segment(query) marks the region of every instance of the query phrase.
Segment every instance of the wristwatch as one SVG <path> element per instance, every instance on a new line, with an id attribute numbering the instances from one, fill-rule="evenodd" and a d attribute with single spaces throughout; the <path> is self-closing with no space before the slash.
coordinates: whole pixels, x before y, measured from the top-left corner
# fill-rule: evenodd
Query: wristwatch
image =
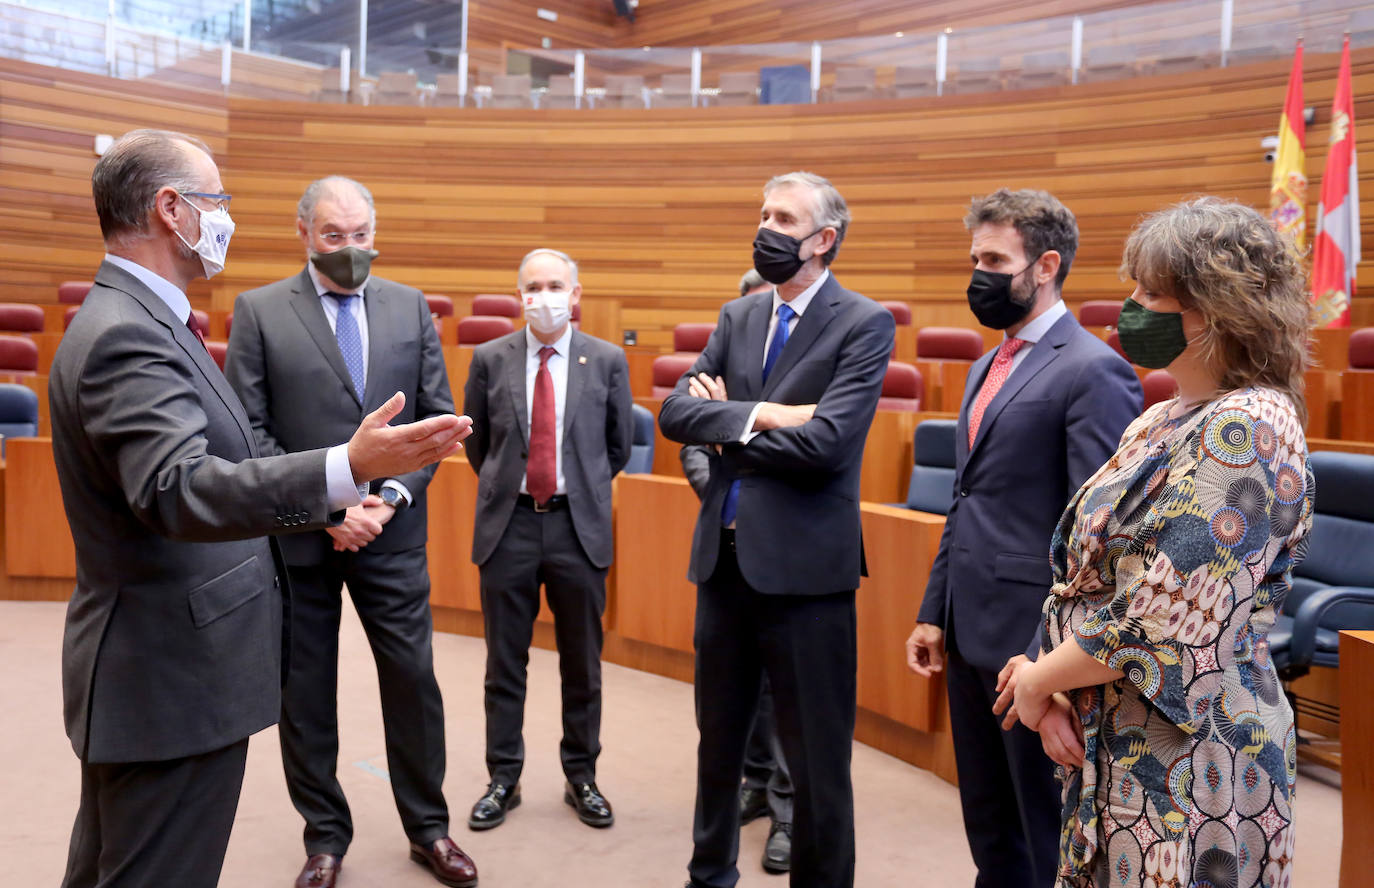
<path id="1" fill-rule="evenodd" d="M 407 505 L 407 501 L 404 495 L 397 489 L 393 487 L 383 487 L 378 494 L 383 503 L 390 506 L 394 509 L 399 510 Z"/>

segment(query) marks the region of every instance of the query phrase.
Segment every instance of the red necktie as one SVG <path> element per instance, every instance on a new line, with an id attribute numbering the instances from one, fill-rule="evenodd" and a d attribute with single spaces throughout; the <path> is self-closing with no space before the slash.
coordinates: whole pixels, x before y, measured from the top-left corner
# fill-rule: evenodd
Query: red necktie
<path id="1" fill-rule="evenodd" d="M 970 411 L 968 430 L 968 441 L 971 449 L 974 442 L 985 411 L 1008 377 L 1011 371 L 1013 356 L 1028 342 L 1015 338 L 1009 338 L 1004 341 L 997 351 L 983 384 Z"/>
<path id="2" fill-rule="evenodd" d="M 534 390 L 530 429 L 529 456 L 526 475 L 527 489 L 536 503 L 544 506 L 556 493 L 556 412 L 554 388 L 548 362 L 556 350 L 548 345 L 539 350 L 540 365 L 536 375 Z"/>
<path id="3" fill-rule="evenodd" d="M 191 330 L 203 347 L 205 347 L 205 340 L 204 336 L 193 310 L 188 315 L 186 323 L 187 327 Z"/>

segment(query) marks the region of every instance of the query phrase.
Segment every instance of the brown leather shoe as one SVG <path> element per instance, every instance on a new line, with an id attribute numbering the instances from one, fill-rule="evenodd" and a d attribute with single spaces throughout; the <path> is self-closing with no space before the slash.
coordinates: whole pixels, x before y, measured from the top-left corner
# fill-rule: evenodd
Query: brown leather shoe
<path id="1" fill-rule="evenodd" d="M 477 872 L 473 862 L 449 836 L 444 836 L 427 846 L 411 842 L 411 860 L 428 866 L 440 883 L 453 888 L 472 888 L 478 884 Z"/>
<path id="2" fill-rule="evenodd" d="M 328 854 L 316 854 L 309 857 L 303 869 L 295 882 L 295 888 L 334 888 L 341 865 L 342 860 L 340 856 Z"/>

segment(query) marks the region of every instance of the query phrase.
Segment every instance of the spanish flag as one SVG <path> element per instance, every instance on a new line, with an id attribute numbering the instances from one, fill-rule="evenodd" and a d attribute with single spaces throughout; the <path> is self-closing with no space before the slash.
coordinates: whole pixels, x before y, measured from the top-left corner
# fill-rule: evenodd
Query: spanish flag
<path id="1" fill-rule="evenodd" d="M 1361 259 L 1358 178 L 1356 163 L 1355 125 L 1349 50 L 1349 34 L 1346 34 L 1332 108 L 1328 155 L 1317 214 L 1317 234 L 1314 242 L 1312 284 L 1318 326 L 1348 327 L 1350 323 L 1349 308 L 1354 295 L 1356 266 Z"/>
<path id="2" fill-rule="evenodd" d="M 1300 39 L 1297 44 L 1279 129 L 1279 144 L 1272 171 L 1270 204 L 1272 225 L 1279 231 L 1289 236 L 1298 251 L 1305 248 L 1305 201 L 1308 182 L 1304 172 L 1305 158 L 1305 131 L 1302 74 L 1302 44 Z"/>

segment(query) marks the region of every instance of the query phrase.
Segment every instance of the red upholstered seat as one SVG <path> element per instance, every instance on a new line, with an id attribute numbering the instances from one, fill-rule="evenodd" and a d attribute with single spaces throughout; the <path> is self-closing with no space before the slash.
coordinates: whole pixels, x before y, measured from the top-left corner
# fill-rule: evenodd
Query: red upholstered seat
<path id="1" fill-rule="evenodd" d="M 458 345 L 475 345 L 495 339 L 514 331 L 514 325 L 509 317 L 493 316 L 471 316 L 458 319 Z"/>
<path id="2" fill-rule="evenodd" d="M 1113 327 L 1117 325 L 1123 302 L 1111 300 L 1092 300 L 1084 303 L 1079 310 L 1078 319 L 1081 325 L 1088 327 Z"/>
<path id="3" fill-rule="evenodd" d="M 1348 346 L 1348 364 L 1351 369 L 1374 370 L 1374 327 L 1365 327 L 1352 332 Z"/>
<path id="4" fill-rule="evenodd" d="M 211 356 L 219 367 L 222 372 L 225 368 L 225 363 L 227 355 L 227 342 L 207 340 L 205 344 Z"/>
<path id="5" fill-rule="evenodd" d="M 916 412 L 920 410 L 924 389 L 924 382 L 920 371 L 912 364 L 896 361 L 890 361 L 885 375 L 882 393 L 878 403 L 878 409 Z"/>
<path id="6" fill-rule="evenodd" d="M 64 311 L 63 324 L 64 331 L 69 328 L 76 314 L 80 307 L 79 305 L 74 305 L 69 307 Z"/>
<path id="7" fill-rule="evenodd" d="M 27 336 L 0 335 L 0 371 L 27 373 L 37 372 L 38 364 L 38 349 L 36 343 Z"/>
<path id="8" fill-rule="evenodd" d="M 676 324 L 673 331 L 673 343 L 674 351 L 692 353 L 699 353 L 703 351 L 710 336 L 716 328 L 716 322 L 689 322 Z"/>
<path id="9" fill-rule="evenodd" d="M 664 398 L 671 393 L 681 376 L 689 370 L 695 362 L 697 356 L 693 354 L 658 355 L 654 360 L 652 367 L 652 395 L 656 398 Z"/>
<path id="10" fill-rule="evenodd" d="M 208 337 L 209 333 L 209 315 L 207 311 L 193 309 L 192 313 L 196 319 L 203 337 Z"/>
<path id="11" fill-rule="evenodd" d="M 522 306 L 520 301 L 516 296 L 501 294 L 479 294 L 474 297 L 472 311 L 473 316 L 495 316 L 511 318 L 518 318 L 522 316 Z"/>
<path id="12" fill-rule="evenodd" d="M 911 326 L 912 320 L 910 306 L 905 302 L 893 300 L 889 300 L 879 302 L 885 308 L 893 315 L 895 322 L 898 326 Z"/>
<path id="13" fill-rule="evenodd" d="M 454 307 L 452 299 L 448 296 L 437 294 L 425 294 L 425 298 L 432 315 L 443 317 L 451 317 L 454 313 Z"/>
<path id="14" fill-rule="evenodd" d="M 1123 358 L 1129 361 L 1129 359 L 1121 346 L 1119 335 L 1116 331 L 1112 331 L 1107 340 L 1107 344 Z"/>
<path id="15" fill-rule="evenodd" d="M 931 326 L 921 328 L 917 334 L 917 358 L 929 360 L 977 360 L 985 351 L 983 340 L 978 332 L 967 328 Z"/>
<path id="16" fill-rule="evenodd" d="M 58 303 L 73 304 L 79 304 L 83 302 L 88 292 L 93 285 L 94 281 L 69 281 L 59 284 L 58 291 Z"/>
<path id="17" fill-rule="evenodd" d="M 0 331 L 17 332 L 42 332 L 44 325 L 44 313 L 41 307 L 37 305 L 24 303 L 1 303 L 0 308 Z"/>
<path id="18" fill-rule="evenodd" d="M 230 334 L 232 329 L 233 316 L 233 312 L 229 312 L 225 318 L 225 334 L 227 338 Z"/>
<path id="19" fill-rule="evenodd" d="M 1144 407 L 1148 408 L 1154 404 L 1173 398 L 1177 393 L 1177 381 L 1165 370 L 1159 369 L 1152 371 L 1146 375 L 1142 382 L 1144 397 Z"/>

